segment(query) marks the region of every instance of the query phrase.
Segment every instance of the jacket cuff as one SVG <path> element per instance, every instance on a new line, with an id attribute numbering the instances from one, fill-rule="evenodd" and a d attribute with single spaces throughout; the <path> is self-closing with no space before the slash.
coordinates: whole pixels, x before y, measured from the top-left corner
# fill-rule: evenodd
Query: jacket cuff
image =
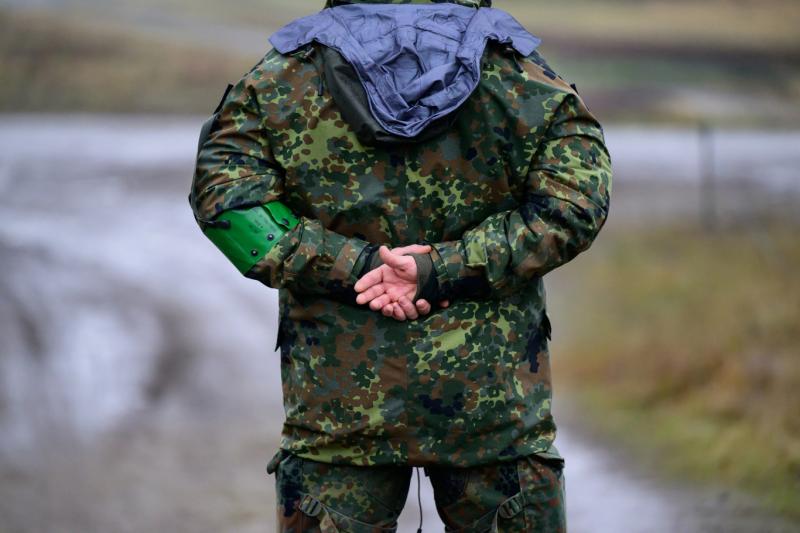
<path id="1" fill-rule="evenodd" d="M 417 290 L 413 299 L 414 304 L 420 299 L 424 299 L 429 302 L 432 306 L 436 307 L 441 300 L 440 296 L 439 285 L 432 258 L 429 253 L 421 254 L 412 253 L 407 255 L 412 256 L 415 261 L 417 268 Z"/>
<path id="2" fill-rule="evenodd" d="M 370 244 L 365 247 L 354 268 L 354 271 L 358 272 L 357 277 L 359 279 L 372 270 L 378 267 L 384 263 L 380 256 L 379 251 L 380 245 L 374 244 Z"/>
<path id="3" fill-rule="evenodd" d="M 334 263 L 328 274 L 325 284 L 325 288 L 330 298 L 350 305 L 357 306 L 356 298 L 358 294 L 354 287 L 359 278 L 354 275 L 359 262 L 369 244 L 365 242 L 348 238 L 334 234 L 331 252 L 337 250 Z"/>
<path id="4" fill-rule="evenodd" d="M 429 243 L 432 249 L 431 254 L 434 268 L 439 286 L 439 298 L 448 300 L 461 299 L 484 299 L 491 296 L 491 288 L 481 269 L 468 267 L 461 251 L 461 240 L 437 243 Z"/>

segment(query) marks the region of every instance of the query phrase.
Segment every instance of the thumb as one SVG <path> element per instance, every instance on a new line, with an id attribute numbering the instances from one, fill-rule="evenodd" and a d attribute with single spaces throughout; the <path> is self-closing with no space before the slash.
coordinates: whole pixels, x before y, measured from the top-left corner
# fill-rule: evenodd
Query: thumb
<path id="1" fill-rule="evenodd" d="M 414 258 L 407 256 L 402 256 L 392 252 L 383 244 L 379 249 L 379 253 L 381 258 L 385 264 L 392 268 L 403 270 L 407 269 L 409 264 L 408 261 L 414 262 Z"/>

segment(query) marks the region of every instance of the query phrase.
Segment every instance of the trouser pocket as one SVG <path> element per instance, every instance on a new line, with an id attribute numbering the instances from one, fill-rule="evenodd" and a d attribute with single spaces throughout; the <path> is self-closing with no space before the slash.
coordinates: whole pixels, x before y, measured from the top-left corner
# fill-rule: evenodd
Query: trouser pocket
<path id="1" fill-rule="evenodd" d="M 273 458 L 278 500 L 278 533 L 396 533 L 397 521 L 408 493 L 411 469 L 403 467 L 360 467 L 316 462 L 286 452 L 285 456 L 280 459 Z"/>
<path id="2" fill-rule="evenodd" d="M 304 494 L 299 505 L 299 510 L 307 516 L 315 520 L 318 525 L 318 529 L 320 533 L 396 533 L 397 529 L 396 521 L 393 526 L 386 527 L 379 524 L 371 524 L 357 520 L 351 516 L 346 515 L 327 505 L 323 504 L 320 499 L 310 494 Z"/>
<path id="3" fill-rule="evenodd" d="M 449 467 L 426 467 L 433 487 L 437 510 L 446 527 L 446 532 L 473 533 L 483 533 L 490 530 L 499 506 L 512 496 L 520 491 L 515 461 L 507 461 L 465 468 Z"/>
<path id="4" fill-rule="evenodd" d="M 279 449 L 274 455 L 268 463 L 266 467 L 266 472 L 271 475 L 275 473 L 279 465 L 290 453 L 283 449 Z"/>
<path id="5" fill-rule="evenodd" d="M 566 512 L 565 489 L 563 469 L 564 464 L 563 460 L 547 458 L 532 455 L 521 459 L 518 463 L 522 504 L 519 512 L 524 518 L 526 531 L 538 533 L 562 533 L 566 531 Z"/>
<path id="6" fill-rule="evenodd" d="M 556 533 L 565 531 L 565 519 L 562 460 L 542 458 L 536 455 L 518 458 L 514 461 L 497 463 L 464 469 L 435 468 L 437 475 L 431 477 L 439 513 L 446 526 L 446 533 Z M 466 485 L 461 492 L 458 488 L 461 479 L 466 479 Z"/>

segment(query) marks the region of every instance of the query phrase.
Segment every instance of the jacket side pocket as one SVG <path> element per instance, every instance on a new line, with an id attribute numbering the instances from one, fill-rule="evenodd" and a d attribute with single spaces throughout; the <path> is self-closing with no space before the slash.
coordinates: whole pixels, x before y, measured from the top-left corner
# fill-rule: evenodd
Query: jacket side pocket
<path id="1" fill-rule="evenodd" d="M 540 364 L 540 355 L 548 351 L 548 342 L 551 338 L 551 324 L 546 311 L 544 309 L 538 325 L 529 330 L 530 331 L 525 353 L 525 357 L 530 365 L 530 372 L 534 373 L 538 373 Z"/>
<path id="2" fill-rule="evenodd" d="M 283 341 L 284 333 L 283 323 L 283 319 L 279 318 L 277 329 L 276 343 L 273 351 L 277 351 L 280 347 Z"/>

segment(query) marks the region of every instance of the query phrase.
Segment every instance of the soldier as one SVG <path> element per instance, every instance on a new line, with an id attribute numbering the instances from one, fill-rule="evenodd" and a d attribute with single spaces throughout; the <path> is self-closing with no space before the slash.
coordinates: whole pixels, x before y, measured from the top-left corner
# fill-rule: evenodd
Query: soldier
<path id="1" fill-rule="evenodd" d="M 489 0 L 330 0 L 322 12 L 293 22 L 271 37 L 273 47 L 253 69 L 227 91 L 202 137 L 189 203 L 203 232 L 245 276 L 279 290 L 278 336 L 285 415 L 280 446 L 267 467 L 277 478 L 279 532 L 395 531 L 414 467 L 422 467 L 432 482 L 438 513 L 452 531 L 553 532 L 565 530 L 563 460 L 553 445 L 557 430 L 551 412 L 550 329 L 542 277 L 589 247 L 607 219 L 612 172 L 602 128 L 574 88 L 553 71 L 536 50 L 540 42 L 507 13 L 490 7 Z"/>

